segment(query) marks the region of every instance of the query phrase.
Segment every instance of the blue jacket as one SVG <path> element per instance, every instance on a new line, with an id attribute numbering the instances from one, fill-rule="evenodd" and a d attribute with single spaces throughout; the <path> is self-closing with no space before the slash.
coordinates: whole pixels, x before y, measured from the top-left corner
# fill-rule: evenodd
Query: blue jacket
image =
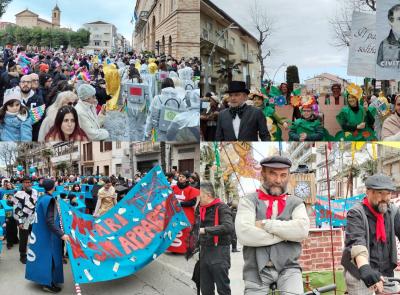
<path id="1" fill-rule="evenodd" d="M 0 126 L 0 137 L 1 141 L 32 141 L 32 122 L 29 116 L 24 120 L 23 120 L 18 116 L 6 114 L 3 122 Z"/>

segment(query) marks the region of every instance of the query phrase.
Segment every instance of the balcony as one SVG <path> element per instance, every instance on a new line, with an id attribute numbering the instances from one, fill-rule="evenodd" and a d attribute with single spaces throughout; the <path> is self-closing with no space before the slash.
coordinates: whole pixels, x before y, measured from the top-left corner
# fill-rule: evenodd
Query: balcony
<path id="1" fill-rule="evenodd" d="M 242 53 L 241 58 L 241 62 L 244 63 L 251 64 L 255 62 L 254 56 L 250 54 Z"/>
<path id="2" fill-rule="evenodd" d="M 134 152 L 136 155 L 140 155 L 154 153 L 158 153 L 160 150 L 160 143 L 154 143 L 154 144 L 150 142 L 143 142 L 141 143 L 134 143 L 133 146 Z"/>
<path id="3" fill-rule="evenodd" d="M 148 19 L 149 12 L 147 11 L 142 11 L 139 16 L 135 26 L 135 31 L 137 32 L 142 31 L 142 30 L 147 23 Z"/>

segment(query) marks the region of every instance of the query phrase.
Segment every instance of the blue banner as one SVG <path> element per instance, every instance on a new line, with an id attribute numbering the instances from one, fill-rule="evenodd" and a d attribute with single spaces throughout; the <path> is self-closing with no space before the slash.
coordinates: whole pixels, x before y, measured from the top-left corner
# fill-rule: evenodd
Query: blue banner
<path id="1" fill-rule="evenodd" d="M 332 214 L 332 226 L 338 226 L 336 227 L 346 226 L 346 215 L 348 210 L 356 203 L 360 202 L 365 196 L 365 194 L 361 194 L 345 199 L 341 199 L 331 200 L 331 211 L 329 211 L 329 202 L 328 197 L 316 196 L 317 200 L 315 205 L 316 219 L 316 225 L 320 226 L 324 223 L 330 224 L 330 217 Z"/>
<path id="2" fill-rule="evenodd" d="M 191 226 L 173 193 L 167 180 L 159 165 L 150 171 L 118 204 L 106 213 L 98 218 L 89 215 L 83 214 L 65 202 L 60 201 L 61 214 L 65 233 L 70 236 L 71 242 L 67 246 L 74 279 L 76 283 L 89 283 L 112 280 L 134 274 L 166 251 L 180 231 Z"/>

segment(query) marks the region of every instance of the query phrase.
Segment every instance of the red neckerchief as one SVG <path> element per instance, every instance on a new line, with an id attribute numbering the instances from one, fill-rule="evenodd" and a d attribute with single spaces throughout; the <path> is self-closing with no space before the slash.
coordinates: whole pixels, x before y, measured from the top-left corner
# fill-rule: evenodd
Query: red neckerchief
<path id="1" fill-rule="evenodd" d="M 375 211 L 370 204 L 367 198 L 364 198 L 363 200 L 363 204 L 367 207 L 374 216 L 376 219 L 376 240 L 379 241 L 386 242 L 386 235 L 384 219 L 384 215 Z"/>
<path id="2" fill-rule="evenodd" d="M 200 220 L 203 221 L 204 221 L 207 209 L 208 208 L 218 204 L 222 201 L 218 198 L 207 205 L 200 205 L 200 209 L 199 207 L 200 213 Z M 216 208 L 215 213 L 214 222 L 214 226 L 220 225 L 219 224 L 219 217 L 218 208 Z M 216 234 L 213 238 L 214 242 L 215 247 L 216 246 L 218 245 L 219 238 Z"/>
<path id="3" fill-rule="evenodd" d="M 283 211 L 286 205 L 286 198 L 287 194 L 283 194 L 278 196 L 273 196 L 265 193 L 261 190 L 257 190 L 259 200 L 269 201 L 268 207 L 266 213 L 266 218 L 269 219 L 270 219 L 272 215 L 273 203 L 274 201 L 278 201 L 278 215 L 280 215 Z"/>

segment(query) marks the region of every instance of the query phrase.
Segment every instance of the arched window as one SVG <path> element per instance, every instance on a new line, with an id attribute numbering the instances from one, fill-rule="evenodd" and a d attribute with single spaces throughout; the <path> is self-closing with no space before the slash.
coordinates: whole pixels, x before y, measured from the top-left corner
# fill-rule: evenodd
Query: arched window
<path id="1" fill-rule="evenodd" d="M 172 38 L 173 37 L 169 36 L 168 49 L 168 55 L 172 55 Z"/>

